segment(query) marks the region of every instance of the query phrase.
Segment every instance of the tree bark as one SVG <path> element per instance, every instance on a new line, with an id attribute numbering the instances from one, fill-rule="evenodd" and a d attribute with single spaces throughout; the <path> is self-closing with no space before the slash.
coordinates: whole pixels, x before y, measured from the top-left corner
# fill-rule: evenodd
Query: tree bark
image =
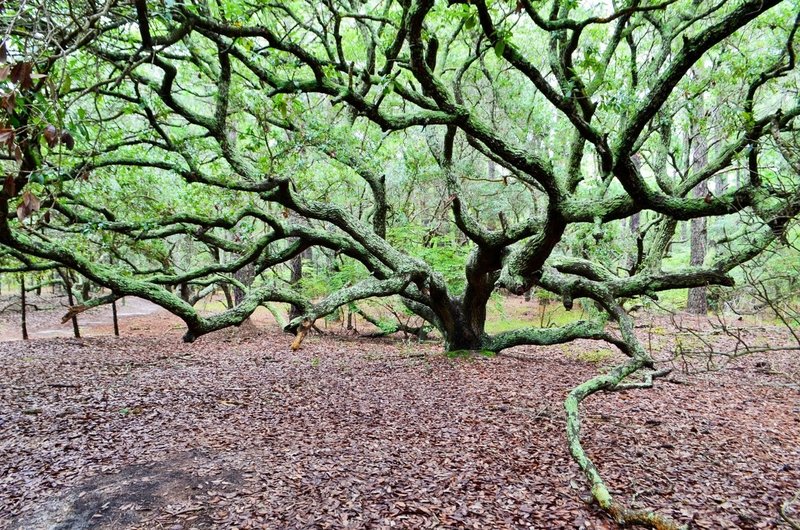
<path id="1" fill-rule="evenodd" d="M 113 323 L 114 335 L 118 337 L 120 336 L 118 321 L 118 317 L 116 301 L 112 302 L 112 315 Z"/>
<path id="2" fill-rule="evenodd" d="M 447 307 L 447 311 L 439 311 L 438 315 L 444 326 L 443 331 L 446 351 L 457 351 L 466 350 L 475 351 L 484 349 L 486 336 L 484 330 L 486 315 L 486 304 L 488 300 L 488 296 L 485 292 L 475 293 L 474 285 L 471 293 L 468 289 L 462 298 L 449 298 L 436 305 Z M 490 288 L 487 294 L 492 294 Z"/>
<path id="3" fill-rule="evenodd" d="M 701 217 L 690 220 L 690 266 L 702 266 L 705 260 L 707 245 L 707 217 Z M 692 126 L 690 137 L 691 147 L 691 165 L 692 173 L 702 170 L 708 164 L 708 143 L 705 133 L 696 121 Z M 708 312 L 707 288 L 703 286 L 689 289 L 687 301 L 687 312 L 694 314 L 704 315 Z M 707 197 L 709 192 L 707 181 L 702 181 L 693 191 L 694 196 L 700 198 Z M 703 107 L 701 100 L 699 104 L 701 112 Z"/>
<path id="4" fill-rule="evenodd" d="M 220 286 L 222 291 L 225 298 L 226 309 L 232 309 L 234 306 L 234 300 L 229 286 L 224 284 Z"/>
<path id="5" fill-rule="evenodd" d="M 87 278 L 81 285 L 81 301 L 84 302 L 88 301 L 91 297 L 91 283 Z"/>
<path id="6" fill-rule="evenodd" d="M 20 284 L 21 306 L 21 325 L 22 337 L 24 341 L 29 339 L 26 319 L 27 315 L 26 311 L 27 309 L 26 296 L 24 274 L 20 276 Z"/>
<path id="7" fill-rule="evenodd" d="M 234 273 L 234 277 L 245 286 L 249 287 L 252 285 L 255 275 L 254 266 L 250 263 Z M 234 287 L 234 303 L 238 306 L 242 301 L 246 295 L 245 291 L 238 287 Z"/>
<path id="8" fill-rule="evenodd" d="M 291 271 L 291 276 L 289 282 L 290 285 L 297 288 L 299 283 L 302 279 L 302 261 L 304 252 L 303 252 L 292 259 L 290 263 Z M 302 315 L 302 308 L 296 305 L 290 305 L 289 320 L 290 321 Z"/>
<path id="9" fill-rule="evenodd" d="M 690 265 L 695 266 L 699 266 L 703 265 L 705 259 L 707 244 L 707 222 L 705 217 L 691 220 L 691 240 Z M 687 309 L 689 313 L 704 315 L 708 312 L 707 291 L 706 285 L 694 288 L 688 290 Z M 695 196 L 704 196 L 707 192 L 707 184 L 703 182 L 695 191 Z"/>
<path id="10" fill-rule="evenodd" d="M 70 276 L 70 271 L 63 271 L 59 270 L 59 273 L 64 283 L 65 290 L 68 298 L 69 307 L 73 307 L 75 303 L 73 292 L 73 282 Z M 72 322 L 74 338 L 80 338 L 81 336 L 77 318 L 74 314 L 71 318 Z"/>
<path id="11" fill-rule="evenodd" d="M 475 351 L 482 350 L 484 345 L 483 340 L 484 331 L 482 325 L 478 326 L 475 322 L 471 322 L 463 313 L 459 312 L 455 316 L 452 327 L 446 338 L 446 351 L 457 351 L 464 350 Z"/>
<path id="12" fill-rule="evenodd" d="M 180 284 L 180 298 L 188 303 L 191 297 L 191 290 L 188 283 L 184 282 Z"/>

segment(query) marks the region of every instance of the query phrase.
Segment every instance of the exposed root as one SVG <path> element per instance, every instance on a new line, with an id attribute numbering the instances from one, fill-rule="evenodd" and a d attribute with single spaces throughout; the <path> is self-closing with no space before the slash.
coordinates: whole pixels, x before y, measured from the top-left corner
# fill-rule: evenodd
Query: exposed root
<path id="1" fill-rule="evenodd" d="M 670 518 L 657 513 L 645 510 L 631 510 L 614 501 L 607 511 L 620 525 L 627 526 L 643 526 L 659 530 L 678 530 L 685 529 L 685 526 L 681 526 L 676 522 Z"/>
<path id="2" fill-rule="evenodd" d="M 622 391 L 636 389 L 645 389 L 652 388 L 654 379 L 660 377 L 664 377 L 672 372 L 672 368 L 667 368 L 660 370 L 646 373 L 643 380 L 639 382 L 627 383 L 619 383 L 609 390 L 618 391 Z"/>
<path id="3" fill-rule="evenodd" d="M 583 383 L 570 391 L 564 404 L 567 416 L 567 436 L 572 457 L 583 472 L 590 486 L 592 495 L 599 505 L 603 509 L 619 524 L 625 526 L 643 526 L 659 530 L 681 530 L 685 528 L 670 518 L 657 513 L 645 510 L 631 510 L 613 499 L 597 469 L 581 445 L 579 407 L 581 402 L 591 395 L 601 390 L 610 391 L 618 389 L 621 382 L 647 364 L 647 359 L 636 358 L 616 367 L 608 373 L 599 375 Z"/>

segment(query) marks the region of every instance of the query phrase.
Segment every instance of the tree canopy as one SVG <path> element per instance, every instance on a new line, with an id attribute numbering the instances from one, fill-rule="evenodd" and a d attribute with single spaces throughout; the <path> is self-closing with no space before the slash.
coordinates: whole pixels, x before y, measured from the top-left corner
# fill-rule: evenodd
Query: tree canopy
<path id="1" fill-rule="evenodd" d="M 164 0 L 17 0 L 0 4 L 5 33 L 0 55 L 0 132 L 6 176 L 0 199 L 0 253 L 4 272 L 70 268 L 111 294 L 85 301 L 76 311 L 131 295 L 153 301 L 185 321 L 187 341 L 246 320 L 261 304 L 286 303 L 293 308 L 284 329 L 297 333 L 296 346 L 314 321 L 361 300 L 389 297 L 442 336 L 447 350 L 504 350 L 513 346 L 595 339 L 615 344 L 630 360 L 574 389 L 567 400 L 571 452 L 587 476 L 596 500 L 622 522 L 673 527 L 656 514 L 628 511 L 613 500 L 580 445 L 578 404 L 591 393 L 620 387 L 635 372 L 653 376 L 653 359 L 637 338 L 626 303 L 676 289 L 734 285 L 739 267 L 793 239 L 800 201 L 799 89 L 795 50 L 800 8 L 794 0 L 577 2 L 573 0 L 341 0 L 276 2 Z M 531 326 L 493 334 L 486 332 L 487 303 L 498 289 L 518 296 L 533 289 L 557 298 L 569 309 L 580 300 L 590 317 L 554 327 Z M 711 220 L 709 251 L 680 264 L 669 255 L 681 222 Z M 216 315 L 201 314 L 193 303 L 216 288 L 236 291 L 236 302 Z M 315 277 L 299 281 L 308 252 L 314 253 Z"/>

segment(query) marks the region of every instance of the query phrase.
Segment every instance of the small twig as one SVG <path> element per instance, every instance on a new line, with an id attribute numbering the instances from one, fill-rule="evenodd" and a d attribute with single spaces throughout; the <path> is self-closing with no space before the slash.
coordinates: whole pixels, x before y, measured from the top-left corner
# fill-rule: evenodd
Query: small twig
<path id="1" fill-rule="evenodd" d="M 163 510 L 170 515 L 175 516 L 191 513 L 204 510 L 206 508 L 203 506 L 195 506 L 176 511 L 172 511 L 167 509 Z"/>
<path id="2" fill-rule="evenodd" d="M 677 379 L 673 377 L 672 378 L 666 379 L 664 381 L 672 384 L 681 385 L 691 386 L 695 383 L 690 382 L 686 380 L 678 379 Z"/>
<path id="3" fill-rule="evenodd" d="M 610 389 L 610 391 L 623 391 L 635 389 L 645 389 L 653 387 L 653 380 L 656 378 L 665 376 L 672 372 L 672 368 L 666 368 L 661 370 L 646 373 L 643 381 L 632 383 L 621 384 L 621 383 Z"/>
<path id="4" fill-rule="evenodd" d="M 788 507 L 795 503 L 800 497 L 800 491 L 792 497 L 792 498 L 786 501 L 779 506 L 779 513 L 781 517 L 792 529 L 796 530 L 800 530 L 800 522 L 793 519 L 786 513 Z"/>

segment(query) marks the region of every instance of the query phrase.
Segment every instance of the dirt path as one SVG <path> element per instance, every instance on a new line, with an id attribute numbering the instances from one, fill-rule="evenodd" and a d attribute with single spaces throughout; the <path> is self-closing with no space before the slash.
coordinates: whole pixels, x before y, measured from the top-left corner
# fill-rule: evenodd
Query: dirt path
<path id="1" fill-rule="evenodd" d="M 31 296 L 28 318 L 28 334 L 31 339 L 42 339 L 60 337 L 73 337 L 72 321 L 62 324 L 61 320 L 67 309 L 65 300 L 55 297 L 41 297 Z M 117 302 L 118 317 L 121 328 L 130 329 L 140 327 L 147 322 L 139 318 L 159 313 L 168 320 L 180 322 L 158 306 L 146 300 L 134 297 L 126 297 Z M 78 316 L 79 325 L 82 336 L 87 337 L 105 336 L 113 333 L 112 306 L 107 305 L 88 310 Z M 21 338 L 19 316 L 17 312 L 4 314 L 0 321 L 0 342 L 17 340 Z M 14 297 L 5 297 L 5 306 L 16 301 Z"/>

